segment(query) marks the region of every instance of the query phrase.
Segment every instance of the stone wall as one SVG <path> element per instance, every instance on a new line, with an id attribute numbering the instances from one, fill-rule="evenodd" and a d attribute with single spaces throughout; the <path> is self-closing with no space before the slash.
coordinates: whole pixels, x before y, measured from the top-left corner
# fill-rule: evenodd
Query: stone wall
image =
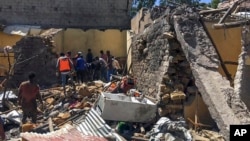
<path id="1" fill-rule="evenodd" d="M 199 94 L 195 85 L 191 69 L 190 70 L 189 62 L 187 61 L 179 43 L 174 37 L 173 29 L 168 20 L 168 15 L 167 17 L 163 16 L 162 18 L 155 20 L 153 24 L 144 30 L 144 32 L 140 34 L 134 36 L 132 42 L 132 60 L 133 64 L 132 69 L 133 73 L 137 79 L 137 89 L 146 95 L 156 99 L 159 105 L 158 112 L 159 116 L 174 115 L 179 113 L 184 110 L 182 105 L 189 95 Z"/>
<path id="2" fill-rule="evenodd" d="M 14 70 L 13 74 L 10 79 L 11 88 L 12 87 L 13 87 L 17 88 L 20 84 L 23 81 L 28 80 L 28 73 L 31 71 L 35 72 L 37 77 L 36 76 L 37 80 L 41 87 L 47 87 L 57 83 L 56 70 L 56 62 L 57 58 L 53 52 L 52 37 L 48 36 L 29 36 L 23 38 L 19 41 L 13 47 L 15 55 L 15 63 L 13 64 L 14 68 Z"/>
<path id="3" fill-rule="evenodd" d="M 169 50 L 169 43 L 167 39 L 163 38 L 163 33 L 169 30 L 170 26 L 168 25 L 166 20 L 163 19 L 158 21 L 149 28 L 147 28 L 143 34 L 139 35 L 133 37 L 132 42 L 132 59 L 133 65 L 132 70 L 137 79 L 137 85 L 139 90 L 148 95 L 157 96 L 154 94 L 158 92 L 158 90 L 157 86 L 161 83 L 161 80 L 164 75 L 167 71 L 169 64 L 168 54 Z"/>
<path id="4" fill-rule="evenodd" d="M 0 0 L 0 24 L 11 25 L 15 24 L 22 25 L 36 25 L 46 27 L 67 27 L 89 29 L 130 29 L 130 15 L 129 15 L 131 4 L 131 0 L 75 0 L 13 0 Z"/>

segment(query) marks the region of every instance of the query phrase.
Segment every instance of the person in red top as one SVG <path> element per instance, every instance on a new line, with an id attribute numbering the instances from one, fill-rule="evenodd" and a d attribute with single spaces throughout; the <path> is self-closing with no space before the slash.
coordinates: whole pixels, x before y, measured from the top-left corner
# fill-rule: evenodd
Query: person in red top
<path id="1" fill-rule="evenodd" d="M 27 81 L 25 81 L 20 84 L 18 91 L 18 97 L 19 103 L 23 112 L 23 116 L 22 123 L 25 123 L 28 116 L 32 118 L 32 123 L 36 123 L 37 117 L 37 104 L 36 99 L 39 99 L 40 102 L 43 103 L 42 98 L 40 94 L 40 89 L 38 84 L 36 83 L 35 78 L 35 74 L 34 72 L 30 72 L 28 78 L 30 79 Z"/>

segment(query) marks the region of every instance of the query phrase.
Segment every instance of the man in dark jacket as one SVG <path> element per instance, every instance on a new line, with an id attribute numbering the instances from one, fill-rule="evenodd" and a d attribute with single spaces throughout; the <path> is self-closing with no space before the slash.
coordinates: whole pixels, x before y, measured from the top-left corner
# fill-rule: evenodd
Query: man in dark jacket
<path id="1" fill-rule="evenodd" d="M 78 83 L 83 83 L 85 79 L 86 67 L 86 63 L 84 59 L 83 60 L 83 55 L 80 54 L 78 58 L 76 60 L 76 70 Z"/>

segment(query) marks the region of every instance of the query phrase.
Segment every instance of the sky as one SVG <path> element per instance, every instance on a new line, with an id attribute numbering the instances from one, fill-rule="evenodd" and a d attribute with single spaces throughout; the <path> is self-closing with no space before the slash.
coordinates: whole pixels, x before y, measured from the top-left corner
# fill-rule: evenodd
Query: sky
<path id="1" fill-rule="evenodd" d="M 212 1 L 210 0 L 200 0 L 201 3 L 204 3 L 202 2 L 206 3 L 210 3 Z M 157 0 L 156 3 L 156 5 L 158 5 L 160 0 Z"/>
<path id="2" fill-rule="evenodd" d="M 199 2 L 210 3 L 211 3 L 211 0 L 202 0 Z"/>

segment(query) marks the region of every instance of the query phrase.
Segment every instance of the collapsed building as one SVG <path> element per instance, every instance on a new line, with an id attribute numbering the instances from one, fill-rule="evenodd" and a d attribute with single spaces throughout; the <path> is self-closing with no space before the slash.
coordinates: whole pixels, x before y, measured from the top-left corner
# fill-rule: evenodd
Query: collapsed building
<path id="1" fill-rule="evenodd" d="M 198 108 L 199 121 L 209 125 L 213 127 L 218 126 L 220 132 L 228 139 L 229 137 L 229 125 L 236 124 L 249 124 L 249 112 L 246 101 L 247 93 L 243 94 L 243 90 L 247 80 L 247 71 L 242 71 L 248 67 L 247 62 L 247 39 L 246 39 L 248 26 L 244 26 L 241 39 L 236 41 L 242 46 L 234 46 L 234 50 L 237 47 L 242 48 L 237 60 L 238 63 L 237 72 L 231 73 L 234 78 L 225 76 L 229 73 L 221 56 L 222 52 L 218 51 L 218 48 L 212 39 L 204 21 L 198 13 L 195 13 L 194 9 L 187 7 L 179 7 L 170 12 L 168 11 L 157 19 L 148 20 L 151 18 L 145 11 L 140 11 L 144 14 L 135 29 L 138 29 L 139 34 L 132 35 L 132 60 L 133 64 L 132 67 L 133 73 L 138 80 L 137 88 L 144 93 L 152 97 L 162 105 L 158 110 L 159 114 L 166 115 L 176 113 L 176 110 L 184 110 L 184 115 L 192 124 L 198 114 L 196 113 Z M 188 103 L 194 95 L 200 95 L 206 106 L 201 103 L 189 109 L 186 107 L 191 107 Z M 187 104 L 183 107 L 175 103 L 171 99 L 178 95 Z M 211 122 L 212 118 L 216 123 Z M 208 110 L 210 115 L 207 115 Z M 212 17 L 210 15 L 206 17 Z"/>
<path id="2" fill-rule="evenodd" d="M 205 20 L 211 20 L 211 15 L 206 15 L 204 11 L 199 13 L 193 8 L 186 6 L 181 6 L 176 8 L 162 7 L 155 8 L 151 10 L 142 9 L 132 21 L 132 29 L 128 34 L 131 39 L 131 45 L 127 48 L 131 65 L 127 65 L 129 70 L 137 82 L 136 88 L 148 98 L 157 104 L 157 117 L 169 117 L 173 120 L 177 120 L 182 117 L 195 129 L 207 129 L 217 131 L 224 135 L 225 140 L 229 138 L 229 126 L 233 124 L 248 124 L 250 121 L 247 101 L 248 55 L 248 26 L 245 25 L 238 41 L 240 46 L 237 46 L 240 52 L 237 56 L 235 71 L 229 71 L 216 41 L 213 37 L 212 31 L 207 27 L 212 24 L 207 24 Z M 56 83 L 55 69 L 55 54 L 53 42 L 55 34 L 57 34 L 62 30 L 50 30 L 39 36 L 25 37 L 13 46 L 15 57 L 14 71 L 10 78 L 10 85 L 16 86 L 27 77 L 23 75 L 25 71 L 33 70 L 41 74 L 38 79 L 40 84 L 50 86 Z M 46 67 L 40 68 L 41 64 Z"/>

